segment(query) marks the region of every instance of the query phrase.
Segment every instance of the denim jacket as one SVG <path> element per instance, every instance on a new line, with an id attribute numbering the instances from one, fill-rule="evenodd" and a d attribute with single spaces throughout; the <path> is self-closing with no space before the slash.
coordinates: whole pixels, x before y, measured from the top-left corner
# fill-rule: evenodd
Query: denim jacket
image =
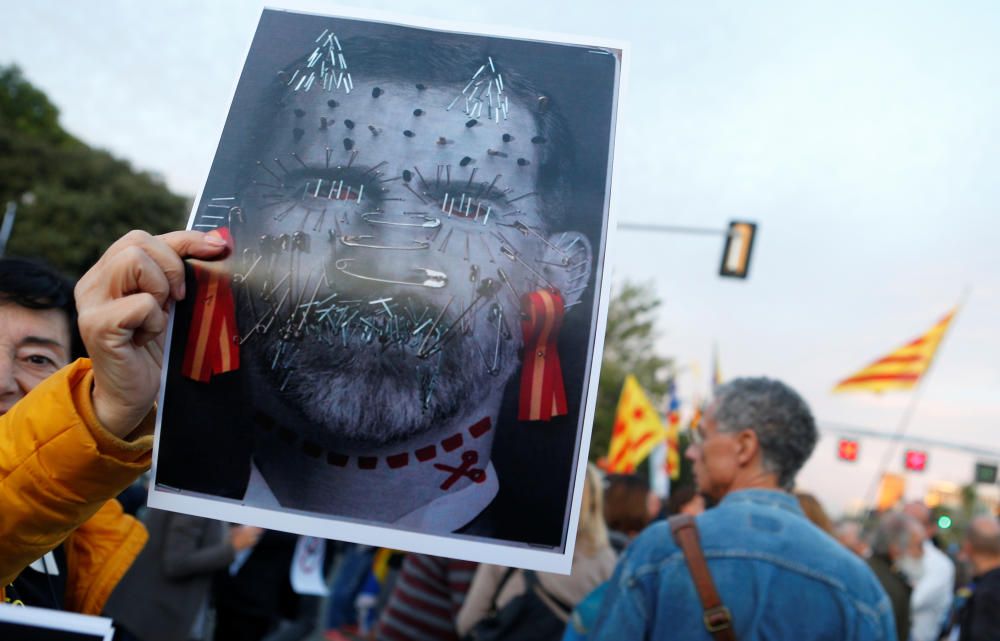
<path id="1" fill-rule="evenodd" d="M 792 495 L 779 491 L 753 489 L 729 493 L 718 506 L 697 517 L 700 539 L 708 565 L 721 599 L 731 612 L 737 640 L 841 641 L 896 640 L 893 614 L 887 595 L 863 561 L 808 521 Z M 682 553 L 674 541 L 668 525 L 662 522 L 649 527 L 628 548 L 612 578 L 590 639 L 613 641 L 629 640 L 712 639 L 702 621 L 702 608 Z"/>

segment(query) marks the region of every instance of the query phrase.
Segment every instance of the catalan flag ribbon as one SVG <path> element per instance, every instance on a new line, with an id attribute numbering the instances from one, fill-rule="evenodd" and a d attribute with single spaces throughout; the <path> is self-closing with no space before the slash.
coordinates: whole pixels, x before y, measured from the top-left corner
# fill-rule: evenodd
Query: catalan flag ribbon
<path id="1" fill-rule="evenodd" d="M 555 417 L 567 414 L 567 402 L 557 345 L 559 333 L 565 312 L 563 298 L 558 292 L 542 289 L 522 296 L 522 329 L 524 340 L 524 357 L 520 390 L 519 421 L 548 421 Z"/>
<path id="2" fill-rule="evenodd" d="M 182 373 L 185 377 L 201 382 L 209 382 L 212 376 L 239 369 L 240 363 L 237 339 L 238 333 L 235 317 L 235 304 L 227 273 L 217 264 L 201 264 L 192 262 L 197 285 L 190 331 L 185 351 Z M 233 240 L 227 228 L 219 228 L 208 233 L 226 239 L 232 249 Z"/>
<path id="3" fill-rule="evenodd" d="M 628 375 L 625 380 L 619 402 L 611 440 L 607 466 L 608 471 L 614 473 L 632 473 L 640 462 L 647 457 L 653 448 L 663 442 L 667 436 L 667 431 L 662 424 L 657 413 L 633 375 Z"/>
<path id="4" fill-rule="evenodd" d="M 834 388 L 834 392 L 868 391 L 877 393 L 896 390 L 907 390 L 914 387 L 929 367 L 938 347 L 948 328 L 957 310 L 957 307 L 949 312 L 925 334 L 911 341 L 902 347 L 875 361 L 866 367 L 838 383 Z"/>

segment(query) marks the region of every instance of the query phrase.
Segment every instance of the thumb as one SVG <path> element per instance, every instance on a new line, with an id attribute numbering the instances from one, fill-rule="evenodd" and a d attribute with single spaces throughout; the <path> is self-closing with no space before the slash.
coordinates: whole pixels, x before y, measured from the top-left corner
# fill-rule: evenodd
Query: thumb
<path id="1" fill-rule="evenodd" d="M 222 258 L 229 253 L 230 245 L 225 239 L 216 234 L 206 233 L 195 231 L 175 231 L 160 235 L 159 239 L 173 249 L 181 258 L 192 257 L 202 259 Z"/>

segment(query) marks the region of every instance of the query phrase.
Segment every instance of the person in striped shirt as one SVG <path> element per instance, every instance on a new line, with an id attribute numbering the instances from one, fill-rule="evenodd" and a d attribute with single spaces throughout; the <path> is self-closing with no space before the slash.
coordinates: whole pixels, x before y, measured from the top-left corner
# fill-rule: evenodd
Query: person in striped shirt
<path id="1" fill-rule="evenodd" d="M 456 628 L 456 617 L 463 603 L 477 565 L 473 562 L 449 559 L 420 554 L 410 554 L 405 559 L 388 601 L 381 614 L 376 633 L 377 641 L 458 641 L 459 637 Z"/>

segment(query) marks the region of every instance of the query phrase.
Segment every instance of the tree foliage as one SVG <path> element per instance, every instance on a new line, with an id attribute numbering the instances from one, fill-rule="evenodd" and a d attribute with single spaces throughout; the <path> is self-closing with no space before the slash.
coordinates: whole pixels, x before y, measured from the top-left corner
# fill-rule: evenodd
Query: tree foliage
<path id="1" fill-rule="evenodd" d="M 607 455 L 619 397 L 626 375 L 633 374 L 646 392 L 654 406 L 663 413 L 669 401 L 668 395 L 672 374 L 672 360 L 657 354 L 655 343 L 658 336 L 654 321 L 662 303 L 649 285 L 639 285 L 626 282 L 613 297 L 609 306 L 608 319 L 590 454 L 591 461 Z"/>
<path id="2" fill-rule="evenodd" d="M 188 208 L 187 200 L 170 192 L 161 180 L 147 173 L 133 170 L 127 162 L 115 158 L 107 152 L 91 148 L 68 133 L 58 123 L 58 110 L 43 93 L 28 82 L 17 67 L 0 67 L 0 204 L 12 200 L 18 203 L 17 216 L 6 254 L 43 258 L 71 276 L 78 276 L 93 264 L 110 244 L 130 229 L 143 229 L 155 234 L 182 227 Z"/>

